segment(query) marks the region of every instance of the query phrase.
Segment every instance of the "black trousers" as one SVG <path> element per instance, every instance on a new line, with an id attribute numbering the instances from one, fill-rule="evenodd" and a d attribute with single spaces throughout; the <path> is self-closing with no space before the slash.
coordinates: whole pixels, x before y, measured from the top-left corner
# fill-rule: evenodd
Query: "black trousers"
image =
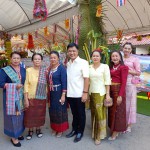
<path id="1" fill-rule="evenodd" d="M 73 130 L 77 132 L 75 133 L 79 133 L 83 134 L 85 127 L 86 118 L 85 109 L 85 102 L 84 104 L 81 100 L 81 98 L 77 98 L 67 97 L 67 100 L 70 105 L 71 111 L 73 116 L 72 127 Z"/>

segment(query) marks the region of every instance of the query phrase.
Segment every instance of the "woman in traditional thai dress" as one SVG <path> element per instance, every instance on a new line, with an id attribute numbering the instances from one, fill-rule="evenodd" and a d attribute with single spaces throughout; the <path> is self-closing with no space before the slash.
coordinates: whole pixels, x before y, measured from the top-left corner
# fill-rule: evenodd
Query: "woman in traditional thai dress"
<path id="1" fill-rule="evenodd" d="M 11 137 L 11 141 L 14 146 L 19 147 L 21 146 L 21 143 L 18 141 L 24 139 L 23 136 L 21 136 L 24 131 L 25 128 L 24 127 L 23 120 L 24 116 L 23 109 L 23 86 L 25 81 L 26 71 L 24 68 L 20 67 L 21 55 L 17 52 L 12 52 L 10 58 L 11 63 L 10 66 L 5 67 L 0 70 L 0 88 L 3 88 L 3 102 L 4 122 L 4 132 L 7 136 Z"/>
<path id="2" fill-rule="evenodd" d="M 109 65 L 100 63 L 101 58 L 101 54 L 98 50 L 94 50 L 91 55 L 93 63 L 90 67 L 89 72 L 90 70 L 89 78 L 90 76 L 90 86 L 89 90 L 90 98 L 91 118 L 92 122 L 92 137 L 95 141 L 96 146 L 97 145 L 101 143 L 101 139 L 104 139 L 106 136 L 106 108 L 104 105 L 104 99 L 110 98 L 109 90 L 111 82 L 110 75 Z"/>
<path id="3" fill-rule="evenodd" d="M 61 137 L 63 132 L 68 129 L 69 125 L 68 124 L 67 103 L 66 101 L 67 83 L 67 79 L 66 68 L 62 65 L 59 62 L 59 53 L 56 51 L 52 51 L 50 54 L 50 67 L 49 69 L 47 78 L 49 87 L 48 91 L 50 96 L 49 102 L 50 104 L 49 110 L 50 120 L 50 125 L 52 129 L 52 135 L 56 135 L 56 137 Z"/>
<path id="4" fill-rule="evenodd" d="M 38 138 L 41 138 L 43 135 L 40 127 L 44 125 L 45 124 L 46 106 L 46 101 L 47 95 L 46 90 L 47 86 L 46 75 L 46 67 L 42 66 L 43 55 L 42 57 L 42 55 L 38 53 L 34 53 L 32 57 L 33 65 L 33 67 L 27 69 L 24 91 L 25 103 L 26 110 L 25 111 L 24 124 L 26 128 L 29 128 L 28 135 L 26 136 L 27 140 L 30 140 L 32 137 L 33 133 L 33 129 L 36 128 L 36 134 Z"/>
<path id="5" fill-rule="evenodd" d="M 113 101 L 113 106 L 109 107 L 108 112 L 108 125 L 110 129 L 111 133 L 111 137 L 109 137 L 109 140 L 115 140 L 118 135 L 119 132 L 123 132 L 125 131 L 127 127 L 126 116 L 126 100 L 125 91 L 127 78 L 128 72 L 128 67 L 124 65 L 122 58 L 121 53 L 117 51 L 113 51 L 111 54 L 110 70 L 111 76 L 112 81 L 110 89 L 110 96 L 112 97 Z"/>
<path id="6" fill-rule="evenodd" d="M 124 58 L 124 62 L 127 67 L 128 65 L 129 71 L 127 80 L 126 93 L 126 109 L 127 121 L 128 127 L 126 131 L 127 132 L 131 132 L 131 125 L 135 123 L 136 123 L 136 109 L 137 93 L 136 86 L 133 82 L 132 84 L 132 78 L 135 76 L 140 76 L 140 63 L 138 58 L 131 55 L 132 51 L 132 47 L 133 47 L 131 43 L 125 43 L 123 47 Z"/>

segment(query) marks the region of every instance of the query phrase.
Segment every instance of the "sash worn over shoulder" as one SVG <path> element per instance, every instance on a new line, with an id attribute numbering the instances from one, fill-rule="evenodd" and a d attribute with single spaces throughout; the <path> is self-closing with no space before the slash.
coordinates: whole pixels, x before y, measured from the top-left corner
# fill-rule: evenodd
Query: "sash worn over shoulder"
<path id="1" fill-rule="evenodd" d="M 39 76 L 38 81 L 36 92 L 35 98 L 41 100 L 45 100 L 47 97 L 46 90 L 47 86 L 46 77 L 46 66 L 45 68 L 44 66 L 40 68 Z"/>
<path id="2" fill-rule="evenodd" d="M 24 105 L 23 98 L 23 88 L 22 88 L 18 90 L 16 90 L 16 85 L 21 83 L 21 82 L 18 76 L 14 70 L 9 66 L 8 66 L 4 68 L 2 68 L 12 81 L 12 83 L 8 83 L 6 87 L 7 88 L 6 91 L 7 89 L 6 94 L 6 113 L 9 115 L 16 115 L 16 111 L 20 111 L 19 112 L 24 109 L 23 103 Z"/>

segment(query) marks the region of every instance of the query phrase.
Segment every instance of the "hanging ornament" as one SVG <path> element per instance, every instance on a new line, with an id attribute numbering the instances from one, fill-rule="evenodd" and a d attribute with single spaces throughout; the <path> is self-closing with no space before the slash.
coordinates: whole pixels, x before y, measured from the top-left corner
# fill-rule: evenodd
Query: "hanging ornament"
<path id="1" fill-rule="evenodd" d="M 43 46 L 42 42 L 41 44 L 40 42 L 39 47 L 42 48 Z"/>
<path id="2" fill-rule="evenodd" d="M 123 30 L 118 30 L 117 33 L 117 38 L 118 40 L 122 38 L 123 32 Z"/>
<path id="3" fill-rule="evenodd" d="M 68 29 L 69 27 L 70 21 L 71 20 L 67 19 L 65 21 L 65 28 Z"/>
<path id="4" fill-rule="evenodd" d="M 140 35 L 137 36 L 137 41 L 142 41 L 142 36 Z"/>
<path id="5" fill-rule="evenodd" d="M 35 31 L 35 38 L 38 38 L 38 31 Z"/>
<path id="6" fill-rule="evenodd" d="M 75 42 L 78 46 L 79 33 L 79 27 L 77 27 L 77 29 L 75 38 Z"/>
<path id="7" fill-rule="evenodd" d="M 150 39 L 150 35 L 145 36 L 149 39 Z"/>
<path id="8" fill-rule="evenodd" d="M 27 48 L 27 44 L 25 42 L 24 47 L 25 48 Z"/>
<path id="9" fill-rule="evenodd" d="M 101 4 L 97 6 L 96 18 L 97 17 L 101 17 L 102 13 L 102 5 Z"/>
<path id="10" fill-rule="evenodd" d="M 44 27 L 44 35 L 47 36 L 48 34 L 48 27 L 46 27 L 48 26 Z"/>
<path id="11" fill-rule="evenodd" d="M 16 39 L 18 36 L 18 34 L 13 35 L 15 36 Z"/>
<path id="12" fill-rule="evenodd" d="M 33 37 L 29 32 L 28 37 L 28 44 L 27 48 L 30 49 L 34 49 Z"/>
<path id="13" fill-rule="evenodd" d="M 125 0 L 117 0 L 117 5 L 118 7 L 121 6 L 125 5 Z"/>
<path id="14" fill-rule="evenodd" d="M 56 43 L 53 45 L 58 46 L 58 42 L 54 42 Z"/>
<path id="15" fill-rule="evenodd" d="M 23 36 L 25 35 L 21 34 L 21 40 L 25 39 L 24 38 Z"/>
<path id="16" fill-rule="evenodd" d="M 45 0 L 35 0 L 35 2 L 33 12 L 33 16 L 35 19 L 39 19 L 39 18 L 44 21 L 46 20 L 48 14 Z"/>

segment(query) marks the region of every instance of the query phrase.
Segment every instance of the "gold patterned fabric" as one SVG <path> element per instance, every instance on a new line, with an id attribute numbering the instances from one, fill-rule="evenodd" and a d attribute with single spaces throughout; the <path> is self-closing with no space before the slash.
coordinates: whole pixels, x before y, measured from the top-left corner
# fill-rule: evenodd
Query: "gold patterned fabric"
<path id="1" fill-rule="evenodd" d="M 90 100 L 91 115 L 92 127 L 92 139 L 93 137 L 95 141 L 96 140 L 100 141 L 100 140 L 105 138 L 106 136 L 106 107 L 104 107 L 103 102 L 104 104 L 104 99 L 105 95 L 101 96 L 100 95 L 99 93 L 91 93 Z"/>

